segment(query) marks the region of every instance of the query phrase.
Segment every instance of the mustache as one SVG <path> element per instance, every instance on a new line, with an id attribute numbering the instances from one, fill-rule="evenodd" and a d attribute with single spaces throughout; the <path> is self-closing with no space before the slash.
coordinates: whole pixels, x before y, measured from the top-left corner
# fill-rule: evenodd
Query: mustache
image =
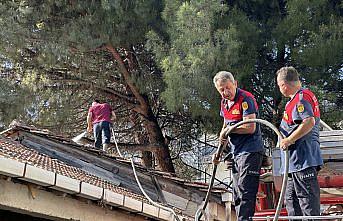
<path id="1" fill-rule="evenodd" d="M 223 94 L 225 93 L 221 94 L 222 98 L 226 98 L 231 96 L 232 94 L 231 93 Z"/>

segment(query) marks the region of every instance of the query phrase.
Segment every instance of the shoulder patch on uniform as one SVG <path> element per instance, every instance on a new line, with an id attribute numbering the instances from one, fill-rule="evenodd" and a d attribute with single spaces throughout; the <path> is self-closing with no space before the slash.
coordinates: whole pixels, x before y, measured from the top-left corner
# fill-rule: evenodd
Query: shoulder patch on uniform
<path id="1" fill-rule="evenodd" d="M 300 104 L 297 105 L 297 109 L 299 113 L 305 112 L 304 111 L 304 105 L 300 103 Z"/>
<path id="2" fill-rule="evenodd" d="M 244 111 L 248 109 L 249 107 L 248 103 L 247 102 L 243 102 L 242 105 L 242 107 Z"/>

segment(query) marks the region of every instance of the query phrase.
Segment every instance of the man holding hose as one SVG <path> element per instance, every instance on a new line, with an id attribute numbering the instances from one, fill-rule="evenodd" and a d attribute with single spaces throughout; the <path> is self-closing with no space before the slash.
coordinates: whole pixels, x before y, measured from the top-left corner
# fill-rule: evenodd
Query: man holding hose
<path id="1" fill-rule="evenodd" d="M 110 127 L 112 123 L 112 121 L 116 119 L 116 116 L 110 105 L 106 103 L 100 103 L 99 100 L 94 100 L 94 101 L 89 109 L 87 119 L 87 123 L 88 125 L 87 130 L 90 134 L 93 130 L 95 142 L 95 147 L 99 149 L 101 149 L 101 144 L 102 146 L 102 150 L 105 152 L 109 151 L 108 150 L 108 146 L 110 142 L 111 134 Z"/>
<path id="2" fill-rule="evenodd" d="M 238 221 L 245 221 L 254 215 L 255 210 L 256 196 L 258 189 L 260 173 L 264 151 L 260 128 L 258 124 L 252 123 L 244 124 L 233 130 L 229 136 L 231 143 L 231 151 L 233 155 L 233 163 L 232 167 L 233 181 L 233 194 L 236 213 Z M 224 129 L 234 125 L 242 120 L 253 119 L 257 118 L 258 112 L 258 107 L 255 99 L 252 94 L 237 87 L 237 83 L 231 73 L 226 71 L 220 71 L 214 76 L 213 81 L 216 88 L 222 97 L 220 114 L 224 119 L 222 130 L 220 134 L 220 140 L 223 144 L 226 138 L 224 133 Z M 214 157 L 213 163 L 218 164 Z"/>
<path id="3" fill-rule="evenodd" d="M 320 215 L 320 189 L 317 178 L 317 174 L 323 162 L 320 151 L 319 136 L 320 113 L 318 100 L 310 90 L 302 88 L 297 70 L 293 67 L 283 67 L 277 71 L 277 83 L 281 93 L 290 99 L 286 105 L 280 127 L 280 131 L 284 134 L 286 138 L 282 139 L 280 143 L 280 147 L 285 150 L 288 148 L 290 157 L 289 162 L 289 166 L 288 181 L 285 194 L 286 208 L 289 216 L 316 216 Z M 284 160 L 283 155 L 280 159 Z M 285 170 L 282 167 L 281 171 Z"/>

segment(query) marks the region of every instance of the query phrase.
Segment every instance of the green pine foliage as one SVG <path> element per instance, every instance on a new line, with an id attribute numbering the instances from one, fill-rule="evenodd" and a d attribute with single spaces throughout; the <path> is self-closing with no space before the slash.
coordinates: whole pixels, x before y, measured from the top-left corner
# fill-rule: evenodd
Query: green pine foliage
<path id="1" fill-rule="evenodd" d="M 204 131 L 217 132 L 223 123 L 218 114 L 220 98 L 213 85 L 212 78 L 219 70 L 228 70 L 234 74 L 240 87 L 254 93 L 260 108 L 260 117 L 277 124 L 282 113 L 283 101 L 275 83 L 275 73 L 278 68 L 288 65 L 295 66 L 301 75 L 305 86 L 315 91 L 321 102 L 322 118 L 336 128 L 342 119 L 343 91 L 342 64 L 343 58 L 342 23 L 342 3 L 338 0 L 222 0 L 181 0 L 169 1 L 147 0 L 142 1 L 124 0 L 115 1 L 111 0 L 45 0 L 15 0 L 0 2 L 0 60 L 1 64 L 0 101 L 0 126 L 7 126 L 14 117 L 66 134 L 76 134 L 85 128 L 86 111 L 92 98 L 97 97 L 110 102 L 115 108 L 119 117 L 118 126 L 124 131 L 122 137 L 133 140 L 131 131 L 135 129 L 143 136 L 142 128 L 138 127 L 143 121 L 135 122 L 137 126 L 132 126 L 138 102 L 130 90 L 117 62 L 105 47 L 109 45 L 117 49 L 130 74 L 130 78 L 144 99 L 148 101 L 151 109 L 164 134 L 172 137 L 171 145 L 174 156 L 190 149 L 193 137 L 201 137 Z M 177 143 L 190 141 L 182 151 Z"/>
<path id="2" fill-rule="evenodd" d="M 163 17 L 166 24 L 166 32 L 168 37 L 160 36 L 156 33 L 152 32 L 148 33 L 148 40 L 147 45 L 156 55 L 156 59 L 164 73 L 164 80 L 167 86 L 162 96 L 169 109 L 173 111 L 181 111 L 189 113 L 196 119 L 200 120 L 208 130 L 218 130 L 221 124 L 218 114 L 219 99 L 213 84 L 212 79 L 215 73 L 221 70 L 229 70 L 234 73 L 239 82 L 250 78 L 254 71 L 257 57 L 257 47 L 259 32 L 256 23 L 252 21 L 241 11 L 234 7 L 230 9 L 218 1 L 197 1 L 171 2 L 167 1 L 163 13 Z"/>
<path id="3" fill-rule="evenodd" d="M 305 87 L 315 84 L 324 95 L 322 106 L 327 102 L 333 103 L 339 108 L 343 94 L 341 87 L 337 86 L 337 82 L 342 84 L 342 62 L 343 58 L 342 47 L 342 6 L 339 1 L 328 1 L 324 0 L 316 1 L 303 0 L 296 1 L 166 1 L 163 16 L 164 21 L 167 25 L 162 35 L 151 31 L 148 35 L 147 47 L 155 53 L 157 62 L 164 73 L 166 88 L 162 96 L 170 110 L 190 112 L 195 119 L 203 119 L 204 124 L 212 127 L 214 122 L 219 121 L 218 115 L 219 101 L 211 79 L 215 73 L 221 70 L 230 70 L 238 80 L 239 86 L 252 92 L 257 99 L 260 106 L 261 117 L 277 123 L 280 119 L 274 119 L 276 113 L 283 113 L 280 108 L 281 96 L 275 83 L 275 73 L 278 68 L 289 65 L 295 66 L 303 77 Z M 323 110 L 323 119 L 331 122 L 336 120 L 331 118 Z M 336 100 L 329 95 L 332 90 L 338 94 Z"/>

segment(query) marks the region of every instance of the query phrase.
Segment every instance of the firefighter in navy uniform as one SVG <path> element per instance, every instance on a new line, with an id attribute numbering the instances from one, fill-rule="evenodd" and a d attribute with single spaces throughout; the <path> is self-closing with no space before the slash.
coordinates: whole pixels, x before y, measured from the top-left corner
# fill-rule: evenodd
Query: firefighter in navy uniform
<path id="1" fill-rule="evenodd" d="M 310 90 L 302 88 L 298 73 L 294 67 L 284 67 L 277 71 L 277 80 L 278 86 L 282 94 L 290 99 L 286 105 L 280 127 L 280 131 L 284 134 L 286 138 L 281 140 L 280 145 L 282 149 L 288 148 L 290 157 L 289 164 L 289 168 L 288 181 L 285 195 L 286 207 L 289 216 L 316 216 L 320 215 L 320 189 L 317 178 L 318 171 L 323 163 L 320 150 L 319 135 L 320 114 L 318 100 Z M 285 152 L 281 151 L 282 155 L 280 159 L 284 159 L 283 153 Z M 281 171 L 284 172 L 283 161 Z"/>
<path id="2" fill-rule="evenodd" d="M 232 131 L 233 132 L 229 135 L 231 144 L 231 152 L 233 155 L 233 163 L 232 167 L 233 179 L 233 194 L 237 218 L 238 221 L 247 220 L 254 215 L 256 200 L 256 196 L 258 189 L 260 172 L 264 151 L 260 128 L 258 124 L 252 123 L 242 125 Z M 237 87 L 237 83 L 230 72 L 222 71 L 216 74 L 213 81 L 216 88 L 222 97 L 220 114 L 224 119 L 223 127 L 220 136 L 221 143 L 225 141 L 224 133 L 223 132 L 226 127 L 230 127 L 243 120 L 257 118 L 258 114 L 258 107 L 255 99 L 252 94 Z M 213 161 L 214 164 L 219 163 L 214 160 Z"/>

